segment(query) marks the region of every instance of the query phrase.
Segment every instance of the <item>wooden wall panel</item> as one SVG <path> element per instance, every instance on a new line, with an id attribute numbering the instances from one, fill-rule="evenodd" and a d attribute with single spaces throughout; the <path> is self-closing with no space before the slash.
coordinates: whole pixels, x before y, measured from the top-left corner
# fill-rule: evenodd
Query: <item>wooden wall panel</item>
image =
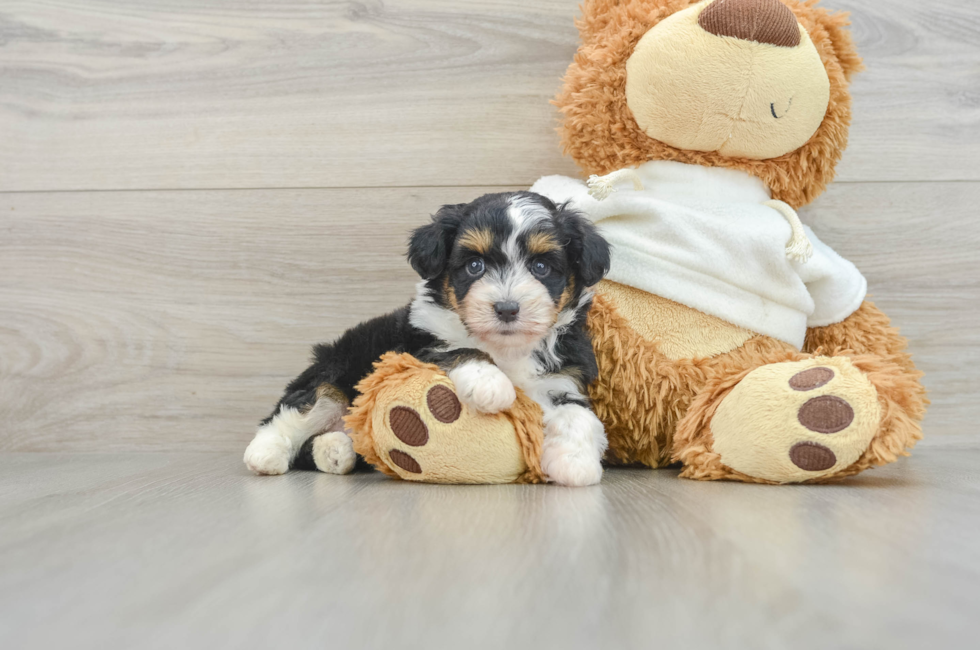
<path id="1" fill-rule="evenodd" d="M 311 344 L 334 336 L 353 324 L 409 302 L 416 278 L 403 257 L 407 234 L 442 203 L 465 201 L 483 192 L 476 188 L 416 190 L 217 191 L 8 194 L 0 197 L 0 449 L 28 450 L 51 449 L 228 449 L 247 441 L 257 420 L 269 412 L 288 379 L 303 369 Z"/>
<path id="2" fill-rule="evenodd" d="M 561 157 L 554 131 L 556 113 L 548 103 L 576 49 L 577 0 L 512 1 L 397 0 L 206 3 L 193 0 L 5 1 L 0 27 L 0 191 L 32 190 L 500 185 L 526 185 L 542 174 L 574 172 L 571 162 Z M 980 5 L 952 0 L 868 2 L 864 0 L 826 0 L 827 7 L 853 10 L 855 36 L 869 68 L 855 83 L 855 121 L 850 148 L 840 169 L 844 181 L 931 180 L 980 180 Z"/>
<path id="3" fill-rule="evenodd" d="M 32 193 L 0 195 L 0 450 L 236 450 L 246 443 L 257 420 L 267 414 L 286 382 L 303 368 L 310 344 L 333 337 L 352 324 L 406 303 L 413 293 L 415 277 L 402 256 L 407 232 L 443 203 L 471 200 L 488 188 L 460 187 L 418 189 Z M 974 219 L 980 184 L 968 183 L 840 184 L 804 216 L 826 241 L 859 265 L 868 276 L 875 299 L 910 338 L 934 402 L 927 429 L 929 435 L 967 433 L 980 417 L 975 395 L 980 391 L 980 339 L 975 324 L 980 318 L 980 232 Z"/>

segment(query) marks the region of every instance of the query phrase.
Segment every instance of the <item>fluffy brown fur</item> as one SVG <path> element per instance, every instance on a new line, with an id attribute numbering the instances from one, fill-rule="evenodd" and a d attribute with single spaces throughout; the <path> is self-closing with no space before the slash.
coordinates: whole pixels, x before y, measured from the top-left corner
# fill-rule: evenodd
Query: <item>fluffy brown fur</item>
<path id="1" fill-rule="evenodd" d="M 908 342 L 891 323 L 889 318 L 870 301 L 865 301 L 860 308 L 843 322 L 824 327 L 807 329 L 803 351 L 815 354 L 834 355 L 847 352 L 874 354 L 900 365 L 920 377 L 921 373 L 917 371 L 907 350 Z"/>
<path id="2" fill-rule="evenodd" d="M 661 467 L 674 461 L 679 444 L 675 434 L 681 421 L 686 417 L 695 400 L 703 398 L 703 390 L 712 377 L 728 377 L 769 362 L 798 360 L 807 356 L 796 352 L 787 344 L 762 336 L 754 337 L 734 351 L 708 358 L 673 360 L 661 353 L 656 343 L 645 339 L 633 330 L 618 313 L 611 301 L 597 294 L 589 319 L 589 327 L 599 368 L 599 378 L 589 389 L 594 411 L 606 427 L 609 444 L 608 459 L 615 463 L 628 464 L 637 462 L 653 467 Z"/>
<path id="3" fill-rule="evenodd" d="M 359 393 L 344 420 L 350 430 L 354 449 L 359 454 L 370 464 L 387 475 L 396 478 L 401 478 L 387 466 L 378 454 L 374 443 L 372 414 L 377 406 L 378 395 L 382 388 L 396 386 L 421 372 L 443 374 L 438 366 L 421 362 L 409 354 L 388 352 L 375 365 L 375 371 L 362 380 L 356 388 Z M 486 417 L 505 417 L 512 423 L 528 469 L 517 479 L 517 483 L 542 483 L 546 480 L 540 464 L 543 436 L 541 408 L 517 388 L 517 399 L 512 407 L 498 416 Z"/>
<path id="4" fill-rule="evenodd" d="M 626 102 L 626 64 L 640 38 L 651 28 L 666 17 L 693 4 L 696 0 L 587 0 L 582 4 L 583 16 L 577 23 L 583 42 L 564 78 L 564 86 L 554 102 L 563 115 L 559 131 L 564 151 L 576 161 L 585 174 L 603 174 L 653 160 L 670 160 L 699 165 L 740 169 L 762 179 L 772 191 L 773 197 L 799 209 L 822 193 L 835 174 L 835 168 L 846 146 L 851 115 L 851 101 L 848 89 L 849 80 L 862 66 L 849 32 L 847 15 L 816 7 L 817 0 L 783 0 L 808 32 L 825 65 L 830 81 L 830 102 L 824 121 L 809 142 L 797 150 L 774 159 L 764 161 L 724 157 L 719 154 L 680 150 L 649 137 L 639 128 Z"/>
<path id="5" fill-rule="evenodd" d="M 837 472 L 803 483 L 828 483 L 856 474 L 871 467 L 884 465 L 895 461 L 900 456 L 909 456 L 909 451 L 922 436 L 920 422 L 925 412 L 924 392 L 918 382 L 918 374 L 908 372 L 901 366 L 871 354 L 848 354 L 849 358 L 856 368 L 862 371 L 875 387 L 882 410 L 882 419 L 878 431 L 863 455 L 851 465 Z M 757 483 L 774 483 L 767 480 L 749 476 L 731 469 L 722 463 L 719 455 L 711 449 L 712 438 L 710 428 L 711 419 L 722 401 L 753 368 L 746 368 L 732 376 L 718 375 L 711 378 L 693 402 L 688 414 L 681 422 L 675 435 L 676 459 L 685 465 L 680 476 L 701 480 L 729 479 Z M 808 355 L 793 355 L 803 359 Z"/>
<path id="6" fill-rule="evenodd" d="M 856 367 L 864 372 L 878 391 L 883 413 L 881 429 L 872 442 L 867 452 L 856 462 L 836 476 L 853 475 L 869 467 L 893 462 L 899 456 L 908 456 L 908 452 L 922 436 L 921 423 L 929 403 L 927 392 L 920 382 L 923 373 L 916 368 L 907 349 L 908 342 L 890 322 L 889 318 L 868 300 L 859 309 L 841 323 L 807 330 L 804 351 L 815 354 L 849 356 Z"/>
<path id="7" fill-rule="evenodd" d="M 383 473 L 394 478 L 401 478 L 383 462 L 377 452 L 374 443 L 372 414 L 376 405 L 379 391 L 387 384 L 403 382 L 420 370 L 440 372 L 438 366 L 431 364 L 424 364 L 409 354 L 385 353 L 374 365 L 375 370 L 361 381 L 355 388 L 360 393 L 355 399 L 343 421 L 350 430 L 354 450 L 370 464 Z"/>
<path id="8" fill-rule="evenodd" d="M 765 364 L 801 360 L 817 354 L 846 355 L 877 389 L 883 415 L 880 428 L 866 451 L 853 465 L 811 482 L 827 482 L 853 475 L 869 467 L 886 464 L 907 453 L 922 436 L 920 426 L 927 402 L 919 380 L 921 373 L 915 370 L 905 349 L 905 341 L 888 323 L 887 318 L 869 302 L 842 323 L 808 332 L 808 350 L 799 353 L 784 343 L 762 336 L 752 338 L 736 351 L 709 358 L 672 361 L 660 353 L 655 342 L 648 341 L 631 329 L 609 300 L 598 294 L 588 321 L 600 370 L 599 378 L 590 391 L 594 409 L 607 428 L 610 461 L 623 464 L 639 462 L 655 468 L 677 460 L 684 464 L 683 477 L 704 480 L 728 479 L 759 483 L 772 483 L 727 468 L 712 449 L 711 419 L 723 399 L 749 372 Z"/>

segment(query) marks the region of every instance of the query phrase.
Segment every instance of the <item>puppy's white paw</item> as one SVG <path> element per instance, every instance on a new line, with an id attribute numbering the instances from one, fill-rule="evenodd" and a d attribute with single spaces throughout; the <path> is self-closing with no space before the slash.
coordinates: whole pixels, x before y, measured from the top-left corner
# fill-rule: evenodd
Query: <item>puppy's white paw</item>
<path id="1" fill-rule="evenodd" d="M 261 475 L 280 475 L 288 471 L 292 452 L 289 442 L 283 437 L 272 432 L 261 430 L 247 447 L 244 457 L 245 464 L 252 471 Z"/>
<path id="2" fill-rule="evenodd" d="M 598 484 L 601 480 L 603 469 L 600 461 L 591 450 L 582 448 L 576 449 L 571 449 L 563 445 L 550 445 L 546 443 L 543 449 L 541 462 L 543 470 L 551 482 L 566 486 L 586 486 Z"/>
<path id="3" fill-rule="evenodd" d="M 484 361 L 468 361 L 450 371 L 448 375 L 455 387 L 457 394 L 461 401 L 480 412 L 491 414 L 497 413 L 510 407 L 516 399 L 516 393 L 513 383 L 497 366 Z"/>
<path id="4" fill-rule="evenodd" d="M 353 448 L 351 439 L 346 433 L 337 431 L 323 434 L 314 438 L 312 453 L 315 465 L 322 472 L 334 474 L 346 474 L 351 472 L 355 465 L 357 456 Z"/>
<path id="5" fill-rule="evenodd" d="M 581 406 L 570 404 L 558 408 L 547 417 L 541 462 L 543 470 L 551 482 L 568 486 L 585 486 L 599 484 L 603 471 L 601 461 L 607 445 L 604 427 L 591 410 Z"/>

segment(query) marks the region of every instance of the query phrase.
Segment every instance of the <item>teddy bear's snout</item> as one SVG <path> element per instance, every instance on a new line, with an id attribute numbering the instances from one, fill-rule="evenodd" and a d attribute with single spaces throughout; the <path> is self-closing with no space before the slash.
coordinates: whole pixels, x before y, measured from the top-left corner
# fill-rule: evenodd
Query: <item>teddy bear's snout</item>
<path id="1" fill-rule="evenodd" d="M 711 34 L 730 37 L 783 47 L 795 47 L 801 43 L 800 30 L 794 14 L 787 6 L 778 0 L 715 0 L 702 11 L 698 21 L 699 25 Z"/>

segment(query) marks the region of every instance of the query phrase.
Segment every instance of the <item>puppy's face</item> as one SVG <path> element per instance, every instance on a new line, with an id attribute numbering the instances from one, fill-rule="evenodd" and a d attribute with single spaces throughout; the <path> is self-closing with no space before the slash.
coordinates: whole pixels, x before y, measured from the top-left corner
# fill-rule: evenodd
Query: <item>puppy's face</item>
<path id="1" fill-rule="evenodd" d="M 487 195 L 469 204 L 446 206 L 433 218 L 433 223 L 414 231 L 409 250 L 409 261 L 426 281 L 429 294 L 438 305 L 457 314 L 471 335 L 496 348 L 526 348 L 545 337 L 564 311 L 576 308 L 583 290 L 595 283 L 607 272 L 609 265 L 609 247 L 588 221 L 573 211 L 559 207 L 540 195 L 522 192 Z"/>

